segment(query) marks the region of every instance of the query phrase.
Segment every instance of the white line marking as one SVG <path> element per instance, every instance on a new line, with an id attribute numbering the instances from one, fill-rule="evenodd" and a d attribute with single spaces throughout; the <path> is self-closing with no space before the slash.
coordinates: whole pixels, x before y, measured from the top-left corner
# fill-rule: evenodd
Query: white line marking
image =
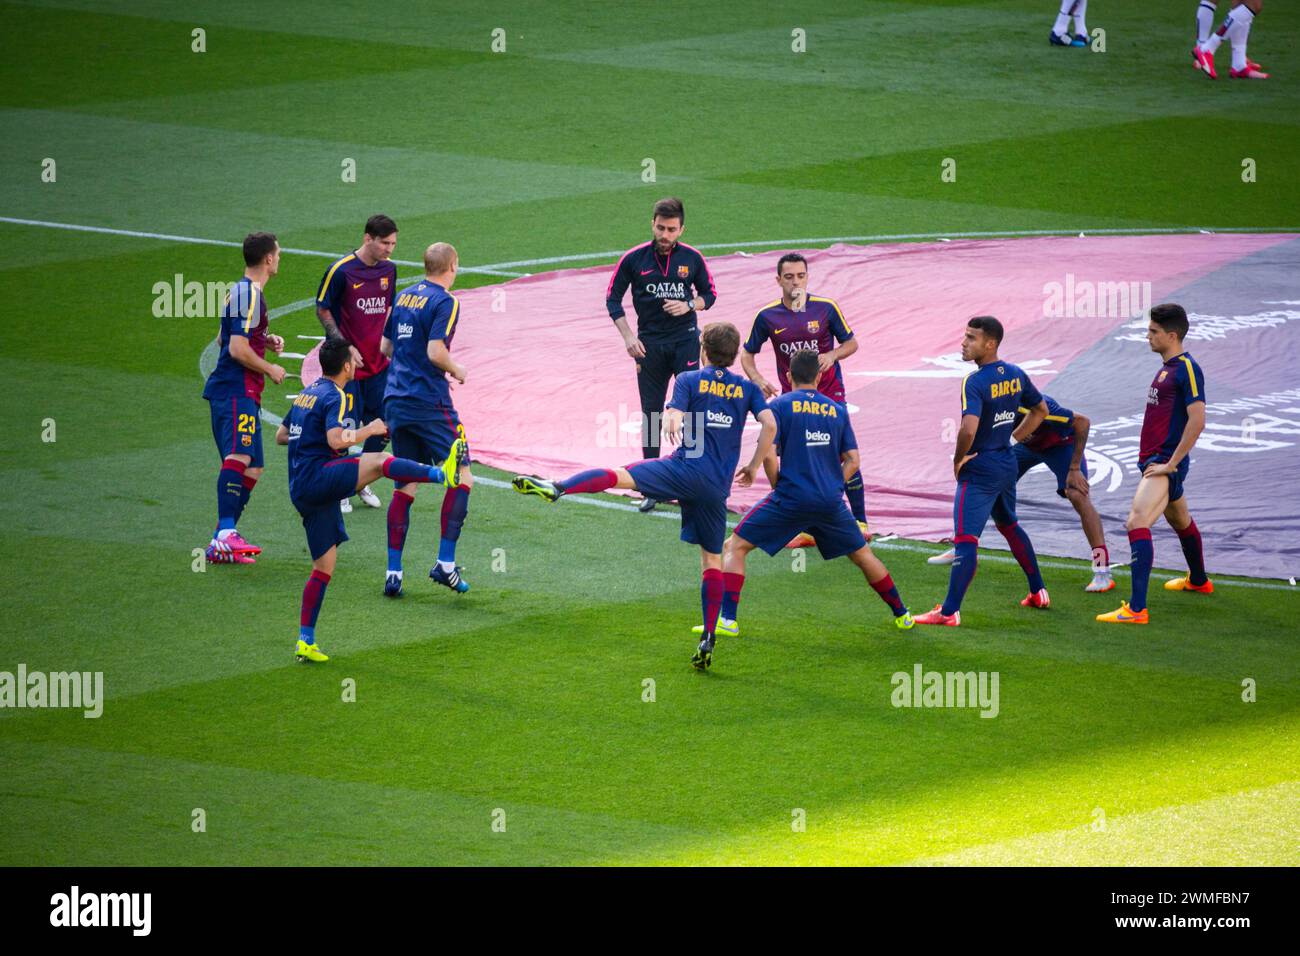
<path id="1" fill-rule="evenodd" d="M 1058 230 L 1021 230 L 946 232 L 844 236 L 698 244 L 697 249 L 731 249 L 758 248 L 770 246 L 815 246 L 843 242 L 871 242 L 917 240 L 948 241 L 952 238 L 964 239 L 987 238 L 1010 238 L 1028 236 L 1077 236 L 1077 230 L 1062 229 Z M 489 264 L 480 269 L 503 269 L 621 257 L 626 250 L 507 261 Z M 1206 230 L 1194 227 L 1179 227 L 1157 228 L 1091 229 L 1094 235 L 1195 234 Z M 1251 228 L 1231 227 L 1213 231 L 1232 233 L 1300 233 L 1300 227 Z"/>
<path id="2" fill-rule="evenodd" d="M 131 230 L 0 216 L 0 222 L 48 228 L 185 243 L 240 248 L 243 243 L 226 240 L 219 240 Z M 500 276 L 511 278 L 520 277 L 522 273 L 497 270 L 492 267 L 461 267 L 459 271 Z M 281 247 L 283 253 L 336 259 L 340 257 L 338 253 L 295 248 Z M 392 259 L 395 264 L 423 268 L 423 262 Z"/>
<path id="3" fill-rule="evenodd" d="M 776 246 L 815 246 L 841 242 L 866 242 L 992 238 L 1010 238 L 1026 236 L 1079 235 L 1077 229 L 1039 230 L 965 231 L 823 237 L 700 244 L 697 249 L 740 249 Z M 196 244 L 239 247 L 241 243 L 231 241 L 0 216 L 0 222 L 23 225 Z M 1111 235 L 1257 233 L 1300 234 L 1300 227 L 1149 227 L 1089 230 L 1094 235 Z M 514 278 L 527 274 L 505 270 L 519 267 L 621 257 L 626 250 L 609 251 L 508 261 L 476 267 L 461 267 L 460 271 Z M 283 252 L 329 258 L 339 258 L 337 253 L 284 247 Z M 395 264 L 422 267 L 424 263 L 405 260 L 392 260 Z"/>

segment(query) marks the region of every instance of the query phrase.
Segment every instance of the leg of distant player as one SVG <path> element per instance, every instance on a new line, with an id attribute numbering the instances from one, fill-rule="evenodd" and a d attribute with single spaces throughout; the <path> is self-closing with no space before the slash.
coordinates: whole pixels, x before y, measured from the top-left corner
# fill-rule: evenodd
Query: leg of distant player
<path id="1" fill-rule="evenodd" d="M 959 478 L 953 505 L 955 556 L 950 565 L 950 579 L 948 592 L 942 605 L 937 605 L 931 611 L 915 616 L 915 623 L 931 625 L 960 626 L 960 604 L 976 573 L 978 565 L 978 542 L 998 495 L 990 489 L 981 488 L 968 478 Z"/>
<path id="2" fill-rule="evenodd" d="M 845 487 L 845 494 L 851 511 L 856 521 L 863 525 L 867 524 L 865 509 L 865 491 L 860 469 L 853 476 L 846 480 Z"/>
<path id="3" fill-rule="evenodd" d="M 701 546 L 701 570 L 702 576 L 701 587 L 702 633 L 712 640 L 715 636 L 725 592 L 723 565 L 723 554 L 710 552 Z"/>
<path id="4" fill-rule="evenodd" d="M 1092 552 L 1093 580 L 1085 590 L 1096 592 L 1112 590 L 1115 585 L 1110 573 L 1108 550 L 1100 517 L 1093 504 L 1089 495 L 1068 486 L 1064 493 L 1079 515 L 1082 528 Z"/>
<path id="5" fill-rule="evenodd" d="M 208 549 L 208 559 L 235 563 L 254 563 L 254 556 L 260 553 L 260 548 L 245 541 L 237 531 L 236 527 L 253 489 L 263 472 L 263 467 L 251 467 L 251 455 L 229 454 L 223 458 L 217 481 L 217 500 L 218 522 Z"/>
<path id="6" fill-rule="evenodd" d="M 300 616 L 300 632 L 296 654 L 298 660 L 326 661 L 328 657 L 315 646 L 315 629 L 327 586 L 334 572 L 337 558 L 337 545 L 333 545 L 324 554 L 313 560 L 311 573 L 303 589 Z"/>
<path id="7" fill-rule="evenodd" d="M 1242 3 L 1233 10 L 1231 17 L 1233 24 L 1228 34 L 1232 47 L 1232 67 L 1230 73 L 1231 78 L 1267 79 L 1269 74 L 1262 72 L 1258 65 L 1250 61 L 1247 56 L 1247 46 L 1249 35 L 1254 18 L 1260 8 L 1261 0 L 1252 0 Z"/>
<path id="8" fill-rule="evenodd" d="M 1073 14 L 1075 34 L 1074 46 L 1088 45 L 1090 41 L 1086 23 L 1087 0 L 1077 0 L 1073 9 Z"/>
<path id="9" fill-rule="evenodd" d="M 1098 621 L 1108 623 L 1129 623 L 1146 624 L 1149 619 L 1147 608 L 1147 590 L 1154 557 L 1154 547 L 1150 529 L 1168 505 L 1170 481 L 1165 474 L 1140 478 L 1126 523 L 1131 551 L 1131 594 L 1129 602 L 1123 602 L 1116 611 L 1096 616 Z"/>
<path id="10" fill-rule="evenodd" d="M 473 483 L 472 475 L 469 464 L 461 467 L 459 483 L 446 489 L 442 505 L 440 524 L 440 537 L 437 562 L 430 572 L 430 578 L 458 593 L 463 593 L 469 589 L 469 584 L 464 581 L 455 562 L 456 547 L 468 511 L 469 499 Z"/>
<path id="11" fill-rule="evenodd" d="M 1050 606 L 1050 599 L 1041 575 L 1034 549 L 1028 535 L 1018 523 L 1014 508 L 1015 499 L 1014 490 L 999 495 L 993 506 L 991 514 L 997 528 L 1006 540 L 1014 556 L 1026 575 L 1030 594 L 1020 602 L 1022 606 L 1046 609 Z"/>
<path id="12" fill-rule="evenodd" d="M 1086 8 L 1086 0 L 1061 0 L 1059 12 L 1049 37 L 1051 44 L 1059 46 L 1087 46 L 1086 29 L 1083 25 L 1084 12 Z M 1073 42 L 1067 36 L 1070 20 L 1073 15 L 1078 33 L 1082 34 L 1082 38 L 1076 38 Z"/>
<path id="13" fill-rule="evenodd" d="M 1199 0 L 1196 16 L 1197 30 L 1197 46 L 1204 45 L 1207 41 L 1213 29 L 1213 18 L 1216 11 L 1217 0 Z"/>
<path id="14" fill-rule="evenodd" d="M 874 554 L 868 545 L 864 546 L 848 555 L 850 561 L 861 570 L 868 583 L 889 607 L 895 618 L 897 626 L 903 629 L 912 628 L 913 620 L 903 602 L 887 568 Z"/>
<path id="15" fill-rule="evenodd" d="M 1185 496 L 1169 503 L 1164 512 L 1165 518 L 1178 535 L 1189 569 L 1187 576 L 1166 581 L 1164 587 L 1168 590 L 1182 590 L 1209 593 L 1213 593 L 1213 585 L 1208 578 L 1205 568 L 1201 535 L 1187 508 Z"/>

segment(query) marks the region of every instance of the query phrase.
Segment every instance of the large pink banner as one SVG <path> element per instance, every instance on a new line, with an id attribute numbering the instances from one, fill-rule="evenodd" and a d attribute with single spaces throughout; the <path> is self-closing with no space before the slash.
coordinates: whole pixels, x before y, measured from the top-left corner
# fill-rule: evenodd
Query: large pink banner
<path id="1" fill-rule="evenodd" d="M 1160 364 L 1141 341 L 1142 311 L 1228 265 L 1288 243 L 1294 260 L 1294 235 L 1195 235 L 1085 237 L 936 242 L 802 250 L 809 262 L 811 291 L 837 300 L 861 347 L 844 365 L 848 402 L 861 449 L 869 515 L 874 529 L 935 540 L 951 534 L 952 448 L 960 410 L 959 383 L 972 367 L 959 361 L 960 340 L 968 316 L 995 314 L 1007 329 L 1001 356 L 1024 367 L 1042 391 L 1098 421 L 1114 412 L 1141 417 L 1146 386 Z M 620 465 L 640 458 L 639 407 L 633 365 L 602 305 L 612 265 L 543 274 L 458 293 L 463 307 L 453 347 L 469 378 L 453 392 L 477 460 L 509 470 L 561 476 L 586 467 Z M 783 249 L 756 255 L 738 253 L 710 258 L 719 298 L 701 322 L 733 322 L 746 337 L 756 312 L 779 295 L 774 269 Z M 1022 483 L 1022 498 L 1055 508 L 1054 481 L 1032 473 Z M 1205 367 L 1211 400 L 1225 396 L 1222 376 L 1189 339 L 1189 347 Z M 733 488 L 731 505 L 742 511 L 769 490 L 762 478 L 752 489 Z M 1088 369 L 1058 395 L 1059 376 L 1079 360 Z M 1114 341 L 1123 351 L 1122 363 L 1096 360 L 1101 344 Z M 1107 489 L 1125 504 L 1137 478 L 1121 469 L 1121 487 Z M 770 344 L 759 357 L 759 367 L 775 382 Z M 1058 502 L 1067 526 L 1074 519 L 1066 503 Z M 746 453 L 751 450 L 758 428 L 751 422 Z M 1115 529 L 1113 545 L 1122 550 L 1122 529 Z M 1115 463 L 1102 455 L 1096 467 Z M 1078 545 L 1057 549 L 1077 554 Z"/>

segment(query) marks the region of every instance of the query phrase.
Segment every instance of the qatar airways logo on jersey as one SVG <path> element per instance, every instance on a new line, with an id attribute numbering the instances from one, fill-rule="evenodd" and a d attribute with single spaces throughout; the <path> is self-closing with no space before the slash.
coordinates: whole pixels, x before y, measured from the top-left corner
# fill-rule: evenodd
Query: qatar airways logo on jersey
<path id="1" fill-rule="evenodd" d="M 783 341 L 779 343 L 779 348 L 781 352 L 788 356 L 792 356 L 802 351 L 819 351 L 819 346 L 817 341 L 813 340 L 802 340 L 798 341 Z"/>
<path id="2" fill-rule="evenodd" d="M 389 304 L 388 298 L 384 296 L 378 296 L 374 297 L 361 297 L 354 300 L 355 307 L 368 315 L 384 313 L 388 310 Z"/>
<path id="3" fill-rule="evenodd" d="M 1160 392 L 1158 388 L 1153 385 L 1149 387 L 1147 401 L 1149 405 L 1160 405 Z"/>
<path id="4" fill-rule="evenodd" d="M 822 447 L 829 446 L 831 439 L 830 433 L 823 431 L 816 431 L 809 429 L 805 429 L 805 442 L 807 447 Z"/>
<path id="5" fill-rule="evenodd" d="M 686 288 L 684 283 L 676 282 L 659 282 L 657 283 L 648 283 L 645 287 L 646 291 L 661 299 L 686 299 Z"/>
<path id="6" fill-rule="evenodd" d="M 730 415 L 723 412 L 710 409 L 706 414 L 706 426 L 717 428 L 731 428 L 734 424 L 734 418 Z"/>
<path id="7" fill-rule="evenodd" d="M 994 428 L 1013 424 L 1016 416 L 1016 411 L 1007 411 L 999 412 L 994 415 L 993 424 Z"/>

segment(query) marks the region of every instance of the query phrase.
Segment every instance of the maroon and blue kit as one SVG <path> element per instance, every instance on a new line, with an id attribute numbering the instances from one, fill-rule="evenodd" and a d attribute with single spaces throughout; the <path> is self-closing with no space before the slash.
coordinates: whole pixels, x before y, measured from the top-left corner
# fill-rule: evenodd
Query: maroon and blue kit
<path id="1" fill-rule="evenodd" d="M 260 424 L 260 408 L 264 382 L 263 373 L 246 368 L 230 355 L 230 341 L 237 336 L 246 338 L 254 353 L 260 357 L 265 355 L 268 318 L 264 294 L 249 278 L 243 277 L 235 284 L 222 309 L 218 341 L 220 349 L 216 364 L 205 384 L 202 396 L 209 401 L 213 435 L 220 455 L 248 455 L 251 459 L 249 467 L 263 467 L 262 431 Z"/>
<path id="2" fill-rule="evenodd" d="M 1149 387 L 1143 425 L 1140 437 L 1138 466 L 1140 471 L 1152 463 L 1163 463 L 1169 461 L 1181 440 L 1188 421 L 1188 407 L 1197 402 L 1204 402 L 1204 378 L 1201 367 L 1185 352 L 1164 363 Z M 1169 475 L 1169 501 L 1176 501 L 1183 496 L 1183 485 L 1190 466 L 1190 456 L 1183 458 L 1175 472 Z"/>
<path id="3" fill-rule="evenodd" d="M 1047 465 L 1057 479 L 1057 494 L 1064 498 L 1068 475 L 1074 452 L 1074 411 L 1059 405 L 1052 397 L 1043 394 L 1042 398 L 1048 405 L 1048 414 L 1038 428 L 1022 442 L 1014 446 L 1013 450 L 1018 464 L 1018 478 L 1041 463 Z M 1014 427 L 1019 425 L 1029 410 L 1022 404 L 1017 410 Z M 1085 478 L 1088 473 L 1086 460 L 1080 458 L 1080 469 Z"/>
<path id="4" fill-rule="evenodd" d="M 1034 408 L 1044 400 L 1026 373 L 1013 364 L 999 360 L 984 364 L 965 378 L 962 385 L 961 416 L 976 415 L 979 421 L 969 454 L 975 455 L 959 471 L 954 499 L 954 543 L 956 556 L 951 566 L 949 591 L 941 610 L 944 615 L 955 614 L 976 571 L 978 539 L 991 515 L 1027 576 L 1031 593 L 1044 587 L 1030 539 L 1018 523 L 1016 515 L 1016 486 L 1019 476 L 1019 466 L 1010 441 L 1020 407 Z"/>
<path id="5" fill-rule="evenodd" d="M 626 467 L 641 493 L 657 500 L 677 500 L 681 506 L 682 521 L 681 540 L 698 545 L 708 553 L 720 555 L 726 531 L 726 501 L 739 460 L 743 432 L 748 416 L 756 417 L 767 407 L 759 387 L 744 377 L 723 368 L 708 366 L 702 369 L 677 376 L 669 407 L 683 412 L 683 441 L 671 456 L 637 462 Z"/>
<path id="6" fill-rule="evenodd" d="M 1170 460 L 1182 439 L 1188 420 L 1188 410 L 1195 402 L 1204 402 L 1204 375 L 1189 353 L 1183 352 L 1165 362 L 1150 385 L 1139 444 L 1138 469 L 1143 472 L 1150 464 L 1162 464 Z M 1129 530 L 1131 582 L 1130 609 L 1135 612 L 1146 609 L 1149 578 L 1154 561 L 1154 545 L 1149 528 L 1134 528 Z M 1188 565 L 1190 582 L 1202 586 L 1207 580 L 1200 533 L 1193 519 L 1184 529 L 1176 529 Z M 1190 456 L 1185 456 L 1174 471 L 1168 475 L 1170 503 L 1183 497 L 1185 480 L 1190 468 Z"/>
<path id="7" fill-rule="evenodd" d="M 357 427 L 381 416 L 389 362 L 380 349 L 386 320 L 393 303 L 396 290 L 397 268 L 390 260 L 382 260 L 367 266 L 355 252 L 336 260 L 324 274 L 317 296 L 317 306 L 331 312 L 342 337 L 357 349 L 364 364 L 355 370 L 355 378 L 345 389 L 353 396 L 352 405 L 356 412 L 356 421 L 349 417 L 348 427 Z M 371 436 L 365 443 L 364 451 L 381 451 L 385 445 L 384 436 Z"/>
<path id="8" fill-rule="evenodd" d="M 776 487 L 746 514 L 734 530 L 737 535 L 773 556 L 797 534 L 805 531 L 812 535 L 823 558 L 829 560 L 858 551 L 866 544 L 858 523 L 844 503 L 842 457 L 858 447 L 845 406 L 815 389 L 800 389 L 780 396 L 769 404 L 778 425 L 776 443 L 781 461 Z"/>
<path id="9" fill-rule="evenodd" d="M 777 375 L 783 394 L 793 391 L 788 369 L 791 359 L 802 350 L 820 354 L 830 352 L 854 336 L 838 306 L 832 299 L 809 295 L 804 312 L 792 312 L 780 299 L 757 312 L 748 340 L 744 344 L 745 351 L 757 355 L 766 341 L 771 340 L 776 357 Z M 818 381 L 816 389 L 842 405 L 846 402 L 844 378 L 840 364 L 836 362 Z"/>

